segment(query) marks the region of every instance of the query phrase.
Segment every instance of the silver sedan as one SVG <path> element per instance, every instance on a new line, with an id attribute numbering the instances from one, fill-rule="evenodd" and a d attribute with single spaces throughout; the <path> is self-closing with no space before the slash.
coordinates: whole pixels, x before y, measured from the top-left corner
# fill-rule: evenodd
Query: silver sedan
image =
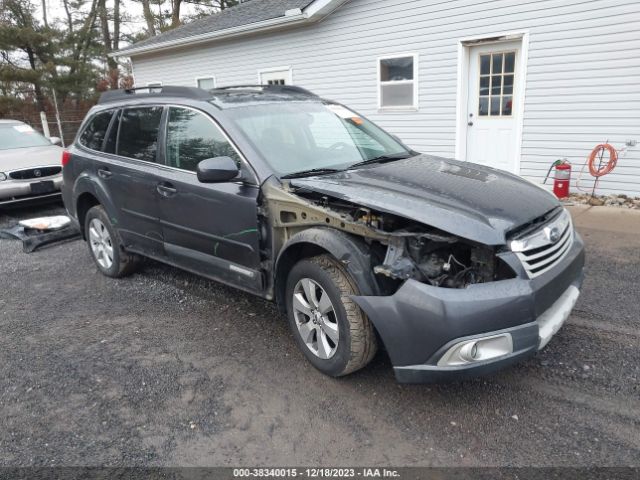
<path id="1" fill-rule="evenodd" d="M 0 120 L 0 207 L 10 204 L 17 204 L 34 200 L 41 200 L 59 197 L 62 183 L 61 160 L 63 149 L 56 145 L 61 142 L 57 137 L 46 138 L 25 123 L 13 120 Z"/>

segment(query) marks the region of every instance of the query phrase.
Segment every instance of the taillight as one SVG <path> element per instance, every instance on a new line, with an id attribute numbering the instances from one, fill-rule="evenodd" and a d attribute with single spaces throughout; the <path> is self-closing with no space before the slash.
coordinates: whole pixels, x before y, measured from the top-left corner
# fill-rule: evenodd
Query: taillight
<path id="1" fill-rule="evenodd" d="M 65 167 L 70 160 L 71 158 L 71 154 L 69 151 L 65 150 L 64 150 L 62 154 L 62 158 L 61 161 L 62 167 Z"/>

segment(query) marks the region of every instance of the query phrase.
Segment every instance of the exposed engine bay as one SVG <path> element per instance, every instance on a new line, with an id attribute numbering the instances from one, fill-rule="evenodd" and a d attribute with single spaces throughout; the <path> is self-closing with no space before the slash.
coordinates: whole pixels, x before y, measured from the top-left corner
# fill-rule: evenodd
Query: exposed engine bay
<path id="1" fill-rule="evenodd" d="M 265 190 L 269 214 L 274 230 L 277 251 L 293 235 L 313 225 L 331 227 L 360 236 L 369 244 L 373 271 L 380 280 L 391 288 L 408 279 L 413 279 L 433 286 L 447 288 L 464 288 L 472 284 L 483 283 L 514 277 L 515 273 L 497 258 L 493 248 L 473 243 L 447 233 L 392 214 L 379 212 L 342 200 L 301 189 L 281 189 L 274 186 Z"/>
<path id="2" fill-rule="evenodd" d="M 389 246 L 383 264 L 375 267 L 374 272 L 396 279 L 407 279 L 411 278 L 437 287 L 456 288 L 464 288 L 471 284 L 489 282 L 495 280 L 496 259 L 492 250 L 486 247 L 470 246 L 453 237 L 442 236 L 431 233 L 417 232 L 405 236 L 403 232 L 393 232 L 401 235 L 393 239 Z"/>

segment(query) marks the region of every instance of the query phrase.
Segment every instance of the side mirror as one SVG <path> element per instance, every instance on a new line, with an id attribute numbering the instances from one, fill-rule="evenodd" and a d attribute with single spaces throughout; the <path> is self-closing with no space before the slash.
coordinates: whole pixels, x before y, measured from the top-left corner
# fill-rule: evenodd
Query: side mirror
<path id="1" fill-rule="evenodd" d="M 61 145 L 61 138 L 57 137 L 49 137 L 50 142 L 54 145 Z"/>
<path id="2" fill-rule="evenodd" d="M 235 161 L 231 158 L 227 156 L 221 156 L 203 160 L 198 163 L 196 172 L 198 180 L 203 183 L 220 183 L 230 181 L 237 177 L 239 173 L 239 169 Z"/>

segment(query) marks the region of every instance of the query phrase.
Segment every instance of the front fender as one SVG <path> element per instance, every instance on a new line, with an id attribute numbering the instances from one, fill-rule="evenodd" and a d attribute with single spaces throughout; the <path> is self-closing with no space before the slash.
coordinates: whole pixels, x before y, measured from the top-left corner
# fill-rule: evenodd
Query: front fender
<path id="1" fill-rule="evenodd" d="M 305 246 L 314 246 L 327 252 L 340 261 L 356 283 L 361 295 L 380 295 L 380 288 L 374 277 L 371 254 L 370 249 L 364 241 L 358 237 L 331 228 L 319 227 L 313 227 L 300 232 L 291 237 L 283 247 L 278 255 L 276 263 L 276 295 L 280 306 L 284 305 L 284 291 L 288 272 L 298 259 L 299 248 Z"/>

